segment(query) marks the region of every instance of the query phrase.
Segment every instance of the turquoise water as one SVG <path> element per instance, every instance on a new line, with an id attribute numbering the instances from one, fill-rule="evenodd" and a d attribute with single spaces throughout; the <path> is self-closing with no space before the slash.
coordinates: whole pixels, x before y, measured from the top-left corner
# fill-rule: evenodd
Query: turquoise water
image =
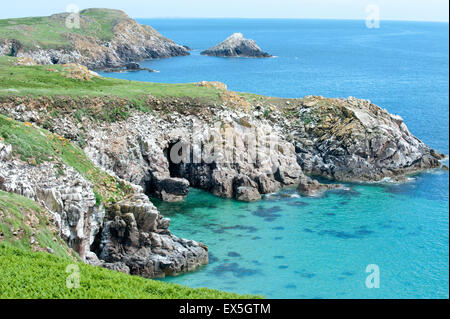
<path id="1" fill-rule="evenodd" d="M 447 171 L 432 171 L 415 176 L 409 183 L 398 185 L 348 185 L 352 191 L 331 192 L 319 198 L 302 198 L 291 188 L 270 196 L 257 203 L 242 203 L 218 198 L 193 188 L 185 202 L 174 204 L 155 202 L 163 214 L 172 219 L 171 231 L 179 236 L 195 239 L 208 245 L 211 253 L 210 264 L 196 272 L 164 280 L 194 287 L 207 287 L 242 293 L 261 294 L 271 298 L 449 298 L 449 180 Z M 203 19 L 159 19 L 139 21 L 151 25 L 167 36 L 194 49 L 191 56 L 144 62 L 144 66 L 156 69 L 161 73 L 139 72 L 107 75 L 127 79 L 170 83 L 215 80 L 225 82 L 230 89 L 284 97 L 299 97 L 310 94 L 337 97 L 355 96 L 369 99 L 391 112 L 402 116 L 412 132 L 426 143 L 445 154 L 449 154 L 448 23 L 381 22 L 381 29 L 366 29 L 363 21 Z M 264 50 L 277 56 L 273 59 L 230 59 L 199 56 L 199 52 L 221 41 L 234 32 L 243 32 L 245 36 L 256 40 Z M 368 264 L 377 264 L 380 270 L 380 289 L 368 289 L 365 285 Z"/>

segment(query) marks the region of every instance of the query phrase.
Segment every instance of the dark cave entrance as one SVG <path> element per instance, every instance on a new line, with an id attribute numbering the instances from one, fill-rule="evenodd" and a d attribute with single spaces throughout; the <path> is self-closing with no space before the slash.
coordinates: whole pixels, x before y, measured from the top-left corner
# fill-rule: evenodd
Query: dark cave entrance
<path id="1" fill-rule="evenodd" d="M 181 171 L 185 161 L 185 153 L 187 149 L 188 145 L 184 143 L 179 140 L 170 142 L 163 152 L 168 162 L 169 166 L 170 177 L 174 177 L 179 178 L 183 177 Z"/>

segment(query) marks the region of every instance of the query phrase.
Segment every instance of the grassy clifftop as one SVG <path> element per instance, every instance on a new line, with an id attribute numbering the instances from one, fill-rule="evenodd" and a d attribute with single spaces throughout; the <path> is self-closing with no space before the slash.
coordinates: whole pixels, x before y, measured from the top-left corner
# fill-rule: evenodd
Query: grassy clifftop
<path id="1" fill-rule="evenodd" d="M 114 35 L 113 30 L 114 26 L 119 22 L 130 18 L 123 12 L 118 10 L 104 9 L 87 9 L 80 12 L 80 28 L 68 28 L 66 25 L 66 19 L 69 14 L 67 13 L 56 14 L 48 17 L 37 17 L 10 19 L 4 19 L 0 20 L 0 39 L 18 40 L 23 44 L 25 48 L 32 48 L 38 45 L 44 49 L 52 49 L 69 47 L 71 43 L 68 36 L 71 33 L 87 36 L 95 37 L 103 41 L 110 41 Z"/>
<path id="2" fill-rule="evenodd" d="M 203 288 L 195 289 L 143 278 L 71 261 L 66 259 L 45 253 L 35 253 L 16 248 L 0 243 L 0 299 L 50 299 L 54 298 L 63 299 L 116 299 L 120 298 L 133 299 L 223 299 L 254 298 L 254 296 L 242 295 L 222 292 L 216 290 Z M 77 269 L 79 270 L 79 288 L 67 288 L 66 282 L 68 277 Z M 70 264 L 72 268 L 67 268 Z"/>
<path id="3" fill-rule="evenodd" d="M 200 87 L 194 84 L 170 84 L 141 82 L 99 77 L 93 77 L 88 80 L 77 78 L 70 68 L 60 65 L 55 65 L 21 66 L 15 65 L 17 60 L 16 58 L 0 56 L 0 96 L 6 96 L 10 95 L 21 96 L 56 96 L 60 95 L 78 97 L 83 96 L 98 97 L 107 96 L 134 99 L 151 95 L 158 97 L 176 97 L 207 98 L 213 100 L 217 100 L 219 96 L 219 91 L 212 87 Z"/>

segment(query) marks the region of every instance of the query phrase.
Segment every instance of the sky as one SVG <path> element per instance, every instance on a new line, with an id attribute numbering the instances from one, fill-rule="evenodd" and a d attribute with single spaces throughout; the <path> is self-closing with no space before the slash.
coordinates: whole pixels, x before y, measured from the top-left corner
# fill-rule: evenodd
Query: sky
<path id="1" fill-rule="evenodd" d="M 100 8 L 111 8 L 125 10 L 132 18 L 174 18 L 178 17 L 193 18 L 298 18 L 321 19 L 366 19 L 367 15 L 366 9 L 371 3 L 379 7 L 380 20 L 444 21 L 449 22 L 449 0 L 443 0 L 149 0 L 145 1 L 131 0 L 76 0 L 68 1 L 42 0 L 38 1 L 34 0 L 8 1 L 3 0 L 0 8 L 0 19 L 7 18 L 35 16 L 44 16 L 65 11 L 70 4 L 82 9 L 95 7 Z"/>

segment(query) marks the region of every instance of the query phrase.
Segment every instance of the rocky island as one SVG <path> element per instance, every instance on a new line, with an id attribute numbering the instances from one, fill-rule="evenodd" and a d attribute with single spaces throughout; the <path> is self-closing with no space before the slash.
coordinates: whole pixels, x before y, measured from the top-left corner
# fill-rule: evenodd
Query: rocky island
<path id="1" fill-rule="evenodd" d="M 263 52 L 254 40 L 245 39 L 242 33 L 235 33 L 229 37 L 225 40 L 219 44 L 200 53 L 203 55 L 223 57 L 243 57 L 260 58 L 264 58 L 273 57 L 269 53 Z"/>
<path id="2" fill-rule="evenodd" d="M 11 19 L 0 23 L 0 55 L 6 55 L 18 57 L 29 57 L 40 64 L 57 64 L 76 63 L 84 65 L 92 69 L 117 68 L 125 67 L 128 63 L 147 59 L 164 58 L 189 55 L 189 51 L 184 47 L 177 44 L 173 41 L 164 37 L 152 27 L 139 24 L 122 11 L 107 9 L 85 9 L 78 14 L 79 20 L 76 26 L 66 22 L 71 22 L 69 13 L 56 14 L 46 17 Z M 52 39 L 48 38 L 48 33 L 52 33 Z"/>

